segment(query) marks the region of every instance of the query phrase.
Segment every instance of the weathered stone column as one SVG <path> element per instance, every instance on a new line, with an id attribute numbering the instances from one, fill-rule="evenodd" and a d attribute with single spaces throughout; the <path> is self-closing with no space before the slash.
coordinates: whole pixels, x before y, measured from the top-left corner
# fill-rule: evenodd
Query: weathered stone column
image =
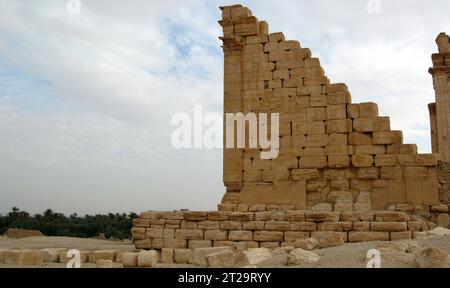
<path id="1" fill-rule="evenodd" d="M 450 162 L 450 42 L 449 37 L 445 33 L 441 33 L 436 40 L 440 52 L 432 55 L 433 67 L 428 70 L 433 77 L 433 81 L 435 92 L 435 114 L 436 120 L 435 135 L 435 139 L 433 139 L 433 134 L 432 136 L 433 149 L 437 149 L 437 151 L 432 151 L 439 154 L 439 160 L 445 162 Z M 433 133 L 433 121 L 431 125 Z M 436 141 L 435 145 L 433 142 L 434 140 Z"/>

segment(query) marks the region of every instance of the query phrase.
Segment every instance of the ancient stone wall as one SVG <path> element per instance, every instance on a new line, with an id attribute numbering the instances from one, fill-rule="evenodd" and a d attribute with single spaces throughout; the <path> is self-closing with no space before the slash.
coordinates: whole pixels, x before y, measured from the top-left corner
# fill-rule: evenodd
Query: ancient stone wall
<path id="1" fill-rule="evenodd" d="M 215 247 L 228 246 L 238 250 L 261 247 L 272 248 L 287 246 L 295 246 L 296 241 L 313 237 L 319 239 L 337 234 L 346 242 L 381 241 L 412 239 L 415 233 L 428 230 L 428 223 L 416 217 L 408 215 L 402 212 L 380 211 L 376 212 L 333 212 L 291 211 L 266 211 L 264 206 L 258 205 L 253 208 L 258 212 L 228 212 L 224 211 L 204 212 L 144 212 L 135 220 L 132 232 L 135 245 L 139 249 L 157 249 L 168 248 L 177 249 Z"/>
<path id="2" fill-rule="evenodd" d="M 380 117 L 377 103 L 352 103 L 348 87 L 342 83 L 334 84 L 327 78 L 318 58 L 313 58 L 310 49 L 302 47 L 298 41 L 286 40 L 282 33 L 269 33 L 268 24 L 255 18 L 249 9 L 240 5 L 222 7 L 223 17 L 219 23 L 223 27 L 224 73 L 224 113 L 280 113 L 280 148 L 278 157 L 267 160 L 260 159 L 260 149 L 224 149 L 224 181 L 227 191 L 218 209 L 229 210 L 239 204 L 253 205 L 257 204 L 292 205 L 297 209 L 307 209 L 330 202 L 334 211 L 358 211 L 383 210 L 394 204 L 433 205 L 439 203 L 437 184 L 437 154 L 418 154 L 416 145 L 403 143 L 403 132 L 391 130 L 389 117 Z"/>

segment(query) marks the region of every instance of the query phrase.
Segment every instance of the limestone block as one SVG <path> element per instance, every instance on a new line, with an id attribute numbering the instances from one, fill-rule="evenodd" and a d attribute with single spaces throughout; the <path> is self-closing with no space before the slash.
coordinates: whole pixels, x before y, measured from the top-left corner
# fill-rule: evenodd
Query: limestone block
<path id="1" fill-rule="evenodd" d="M 343 234 L 340 232 L 320 231 L 316 231 L 318 232 L 312 232 L 311 235 L 312 237 L 317 239 L 318 241 L 318 247 L 321 248 L 325 248 L 330 247 L 339 246 L 344 244 L 344 241 Z"/>
<path id="2" fill-rule="evenodd" d="M 404 213 L 400 212 L 382 211 L 376 211 L 375 214 L 375 220 L 378 222 L 406 222 L 410 221 L 410 219 L 408 215 Z"/>
<path id="3" fill-rule="evenodd" d="M 176 249 L 187 248 L 188 242 L 187 244 L 187 240 L 177 239 L 164 239 L 163 242 L 163 247 L 166 248 L 171 248 Z"/>
<path id="4" fill-rule="evenodd" d="M 207 220 L 207 214 L 206 212 L 194 211 L 186 211 L 188 212 L 183 212 L 183 219 L 189 221 L 194 221 Z"/>
<path id="5" fill-rule="evenodd" d="M 338 222 L 340 218 L 341 213 L 337 212 L 306 212 L 305 217 L 306 215 L 306 221 L 311 222 L 318 222 L 316 223 L 325 222 Z"/>
<path id="6" fill-rule="evenodd" d="M 213 245 L 211 240 L 188 240 L 188 248 L 193 249 L 201 248 L 205 248 L 212 247 Z"/>
<path id="7" fill-rule="evenodd" d="M 433 167 L 437 165 L 438 157 L 438 155 L 436 154 L 417 154 L 415 157 L 415 164 L 416 166 Z"/>
<path id="8" fill-rule="evenodd" d="M 331 105 L 344 104 L 345 104 L 351 103 L 351 94 L 347 91 L 341 91 L 337 92 L 327 93 L 327 103 Z"/>
<path id="9" fill-rule="evenodd" d="M 291 266 L 299 265 L 304 264 L 311 264 L 315 263 L 319 261 L 320 257 L 319 255 L 313 252 L 305 250 L 298 248 L 296 248 L 290 252 L 288 256 L 288 260 L 287 264 Z"/>
<path id="10" fill-rule="evenodd" d="M 374 155 L 385 154 L 385 146 L 383 145 L 357 145 L 359 146 L 354 146 L 354 154 L 357 155 Z"/>
<path id="11" fill-rule="evenodd" d="M 350 157 L 348 156 L 328 156 L 328 167 L 333 168 L 345 168 L 350 166 Z"/>
<path id="12" fill-rule="evenodd" d="M 220 221 L 229 220 L 229 214 L 231 214 L 231 212 L 219 211 L 213 211 L 207 213 L 207 219 L 211 221 Z"/>
<path id="13" fill-rule="evenodd" d="M 341 133 L 347 133 L 352 131 L 352 120 L 350 119 L 341 119 L 337 120 L 327 120 L 326 123 L 326 130 L 328 134 Z"/>
<path id="14" fill-rule="evenodd" d="M 291 176 L 294 181 L 307 180 L 316 179 L 320 178 L 320 173 L 318 169 L 293 169 L 291 172 Z"/>
<path id="15" fill-rule="evenodd" d="M 305 220 L 305 211 L 287 211 L 286 214 L 285 220 L 290 221 L 304 222 Z"/>
<path id="16" fill-rule="evenodd" d="M 350 231 L 349 233 L 348 231 L 349 242 L 360 242 L 381 241 L 389 241 L 390 237 L 389 232 L 378 232 L 374 231 L 366 232 L 354 231 Z"/>
<path id="17" fill-rule="evenodd" d="M 306 239 L 310 237 L 310 232 L 304 231 L 286 231 L 284 234 L 284 241 L 289 242 L 296 242 L 296 240 L 302 239 Z"/>
<path id="18" fill-rule="evenodd" d="M 390 232 L 390 240 L 393 241 L 410 240 L 412 239 L 412 232 L 410 231 L 403 231 L 399 232 Z"/>
<path id="19" fill-rule="evenodd" d="M 370 222 L 353 222 L 353 231 L 370 231 Z"/>
<path id="20" fill-rule="evenodd" d="M 380 144 L 378 145 L 387 144 L 402 144 L 403 140 L 403 135 L 402 131 L 380 131 L 378 132 L 374 132 L 373 135 L 373 144 Z"/>
<path id="21" fill-rule="evenodd" d="M 384 166 L 388 167 L 392 167 L 397 165 L 397 159 L 396 155 L 392 155 L 386 154 L 388 155 L 376 155 L 375 158 L 375 166 L 379 167 Z"/>
<path id="22" fill-rule="evenodd" d="M 268 231 L 285 231 L 290 229 L 290 223 L 287 221 L 268 221 L 265 223 L 265 227 L 264 229 Z"/>
<path id="23" fill-rule="evenodd" d="M 411 154 L 398 154 L 398 161 L 401 167 L 402 166 L 414 166 L 415 164 L 415 155 Z"/>
<path id="24" fill-rule="evenodd" d="M 164 229 L 163 232 L 163 239 L 175 239 L 175 229 L 169 228 L 168 229 Z"/>
<path id="25" fill-rule="evenodd" d="M 237 230 L 233 230 L 235 231 L 229 231 L 228 240 L 235 241 L 252 241 L 253 239 L 253 232 L 251 231 Z"/>
<path id="26" fill-rule="evenodd" d="M 225 230 L 242 230 L 242 221 L 224 221 L 220 222 L 220 229 Z"/>
<path id="27" fill-rule="evenodd" d="M 369 134 L 359 133 L 349 133 L 348 136 L 348 141 L 350 145 L 372 145 L 372 138 Z"/>
<path id="28" fill-rule="evenodd" d="M 183 229 L 197 229 L 198 227 L 198 221 L 181 221 L 180 228 Z M 161 237 L 154 237 L 157 238 L 163 238 Z M 158 234 L 160 233 L 156 234 L 156 236 L 160 235 Z"/>
<path id="29" fill-rule="evenodd" d="M 224 250 L 218 252 L 206 255 L 206 266 L 209 267 L 216 268 L 220 268 L 224 267 L 227 260 L 235 254 L 230 250 Z"/>
<path id="30" fill-rule="evenodd" d="M 234 267 L 254 267 L 260 263 L 269 259 L 273 257 L 269 249 L 265 248 L 252 248 L 254 249 L 249 249 L 245 251 L 240 252 L 227 259 L 227 260 L 224 264 L 224 266 L 229 268 Z"/>
<path id="31" fill-rule="evenodd" d="M 353 203 L 353 195 L 351 192 L 347 191 L 333 191 L 329 193 L 327 199 L 330 203 Z"/>
<path id="32" fill-rule="evenodd" d="M 355 167 L 370 167 L 373 165 L 374 161 L 373 156 L 371 155 L 353 155 L 351 158 L 352 165 Z"/>
<path id="33" fill-rule="evenodd" d="M 138 267 L 155 267 L 159 260 L 159 254 L 158 252 L 154 250 L 148 251 L 142 250 L 144 251 L 140 251 L 138 255 Z"/>
<path id="34" fill-rule="evenodd" d="M 351 231 L 353 226 L 352 222 L 324 222 L 318 224 L 318 231 L 331 231 L 342 232 Z"/>
<path id="35" fill-rule="evenodd" d="M 304 148 L 303 151 L 303 157 L 322 157 L 326 156 L 325 153 L 325 148 L 321 147 L 311 147 L 309 148 Z"/>
<path id="36" fill-rule="evenodd" d="M 343 212 L 342 215 L 342 221 L 358 222 L 362 221 L 363 222 L 367 222 L 372 221 L 375 219 L 374 212 L 358 212 L 354 211 L 356 212 Z"/>
<path id="37" fill-rule="evenodd" d="M 196 265 L 197 266 L 205 267 L 207 266 L 206 257 L 209 255 L 224 251 L 228 251 L 232 252 L 232 248 L 230 247 L 213 247 L 209 248 L 204 248 L 194 249 L 192 253 L 192 264 Z"/>
<path id="38" fill-rule="evenodd" d="M 237 221 L 252 221 L 254 216 L 254 213 L 248 212 L 234 212 L 229 215 L 230 220 Z"/>
<path id="39" fill-rule="evenodd" d="M 279 50 L 285 50 L 300 49 L 300 43 L 297 41 L 291 40 L 287 40 L 289 41 L 281 41 L 279 44 Z"/>
<path id="40" fill-rule="evenodd" d="M 203 231 L 199 229 L 177 229 L 175 233 L 175 238 L 177 239 L 184 240 L 188 240 L 203 239 Z"/>
<path id="41" fill-rule="evenodd" d="M 140 227 L 133 227 L 131 230 L 131 232 L 133 239 L 138 240 L 144 240 L 146 238 L 146 234 L 145 230 L 147 229 Z"/>
<path id="42" fill-rule="evenodd" d="M 331 203 L 320 203 L 311 207 L 311 211 L 314 212 L 331 212 L 333 211 L 333 207 Z"/>
<path id="43" fill-rule="evenodd" d="M 3 254 L 3 261 L 5 264 L 23 266 L 42 266 L 44 263 L 43 255 L 40 251 L 30 250 L 4 250 L 2 254 Z"/>
<path id="44" fill-rule="evenodd" d="M 318 94 L 316 95 L 311 95 L 310 100 L 310 106 L 313 107 L 323 107 L 327 106 L 327 96 L 322 94 Z"/>
<path id="45" fill-rule="evenodd" d="M 430 211 L 433 212 L 441 213 L 445 213 L 449 212 L 449 206 L 446 204 L 438 204 L 440 205 L 435 205 L 431 206 Z"/>
<path id="46" fill-rule="evenodd" d="M 425 167 L 406 167 L 404 171 L 404 177 L 409 180 L 426 180 L 428 176 L 428 169 Z"/>
<path id="47" fill-rule="evenodd" d="M 346 105 L 344 104 L 341 104 L 337 105 L 328 105 L 327 108 L 327 120 L 331 120 L 346 119 L 347 117 L 346 109 Z"/>
<path id="48" fill-rule="evenodd" d="M 301 169 L 321 169 L 327 167 L 328 165 L 327 157 L 325 156 L 321 157 L 301 157 L 299 163 Z M 314 135 L 309 135 L 312 136 Z"/>
<path id="49" fill-rule="evenodd" d="M 340 146 L 330 146 L 326 147 L 326 155 L 329 156 L 349 156 L 348 145 L 342 145 Z"/>
<path id="50" fill-rule="evenodd" d="M 352 203 L 337 203 L 333 205 L 333 211 L 339 212 L 354 211 L 354 204 Z"/>
<path id="51" fill-rule="evenodd" d="M 348 117 L 353 119 L 358 118 L 360 118 L 360 109 L 359 104 L 350 104 L 348 105 L 347 106 L 347 113 Z"/>
<path id="52" fill-rule="evenodd" d="M 248 205 L 246 204 L 244 204 L 240 203 L 242 204 L 237 204 L 236 211 L 237 212 L 248 212 Z M 220 223 L 213 224 L 214 223 L 209 223 L 212 225 L 211 229 L 217 229 L 219 224 Z M 217 224 L 217 228 L 215 225 Z M 205 229 L 207 228 L 202 228 Z"/>
<path id="53" fill-rule="evenodd" d="M 258 221 L 271 221 L 269 220 L 278 221 L 285 221 L 286 217 L 286 213 L 284 212 L 278 212 L 277 210 L 271 211 L 267 210 L 269 211 L 255 213 L 255 220 Z M 271 205 L 267 205 L 268 208 Z"/>
<path id="54" fill-rule="evenodd" d="M 378 106 L 376 103 L 370 102 L 366 102 L 368 103 L 361 103 L 359 104 L 360 108 L 360 117 L 363 118 L 374 118 L 378 117 Z"/>
<path id="55" fill-rule="evenodd" d="M 191 263 L 192 261 L 192 250 L 190 249 L 175 249 L 174 252 L 174 261 L 175 263 L 184 264 Z"/>
<path id="56" fill-rule="evenodd" d="M 205 233 L 204 238 L 206 240 L 227 240 L 228 238 L 228 231 L 224 230 L 207 230 L 203 233 Z"/>
<path id="57" fill-rule="evenodd" d="M 259 23 L 257 18 L 252 16 L 252 17 L 241 18 L 235 21 L 234 22 L 234 32 L 236 36 L 247 36 L 258 35 L 259 31 Z"/>
<path id="58" fill-rule="evenodd" d="M 357 175 L 358 179 L 370 179 L 374 180 L 378 179 L 379 175 L 379 168 L 375 167 L 366 167 L 364 168 L 359 168 L 357 171 Z"/>
<path id="59" fill-rule="evenodd" d="M 406 231 L 407 229 L 407 222 L 371 222 L 371 231 L 392 231 L 396 232 L 401 231 Z"/>
<path id="60" fill-rule="evenodd" d="M 401 180 L 403 177 L 403 172 L 401 167 L 381 167 L 380 170 L 380 179 L 389 180 Z"/>
<path id="61" fill-rule="evenodd" d="M 307 120 L 312 122 L 313 121 L 322 121 L 327 120 L 327 109 L 324 107 L 313 107 L 307 109 Z"/>
<path id="62" fill-rule="evenodd" d="M 311 250 L 313 250 L 317 248 L 319 244 L 318 240 L 315 238 L 308 238 L 306 239 L 297 239 L 294 244 L 295 249 L 296 248 L 299 248 L 310 251 Z"/>
<path id="63" fill-rule="evenodd" d="M 266 182 L 281 181 L 286 180 L 286 182 L 289 178 L 290 173 L 288 169 L 283 169 L 277 168 L 279 169 L 268 170 L 264 170 L 262 176 L 263 181 Z"/>
<path id="64" fill-rule="evenodd" d="M 330 134 L 328 137 L 328 148 L 330 148 L 332 146 L 348 146 L 347 134 Z"/>
<path id="65" fill-rule="evenodd" d="M 246 44 L 264 44 L 268 42 L 268 35 L 258 35 L 256 36 L 250 36 L 246 37 Z M 260 29 L 260 34 L 261 32 L 261 27 Z"/>
<path id="66" fill-rule="evenodd" d="M 97 251 L 92 251 L 89 256 L 89 262 L 91 263 L 95 263 L 99 260 L 108 260 L 115 261 L 115 256 L 118 251 L 119 250 L 95 250 Z"/>
<path id="67" fill-rule="evenodd" d="M 253 240 L 256 241 L 266 242 L 271 241 L 279 241 L 279 242 L 283 241 L 283 236 L 284 236 L 283 232 L 279 231 L 255 231 L 254 233 Z"/>
<path id="68" fill-rule="evenodd" d="M 450 223 L 450 217 L 448 213 L 442 213 L 438 215 L 436 221 L 437 225 L 440 227 L 448 228 Z"/>
<path id="69" fill-rule="evenodd" d="M 124 252 L 122 255 L 122 259 L 121 264 L 122 262 L 123 267 L 137 267 L 138 265 L 138 257 L 139 253 L 137 252 Z"/>
<path id="70" fill-rule="evenodd" d="M 259 248 L 259 243 L 255 241 L 238 241 L 240 242 L 229 241 L 234 243 L 234 246 L 230 246 L 231 247 L 235 247 L 233 248 L 237 251 L 242 251 L 253 248 Z M 221 245 L 223 246 L 227 246 L 229 245 Z M 219 247 L 218 245 L 217 247 Z"/>
<path id="71" fill-rule="evenodd" d="M 285 37 L 283 33 L 281 32 L 275 32 L 277 33 L 273 33 L 269 34 L 269 42 L 280 42 L 285 41 Z"/>
<path id="72" fill-rule="evenodd" d="M 387 148 L 387 153 L 390 154 L 402 154 L 413 155 L 417 154 L 418 149 L 416 144 L 396 144 L 392 145 L 388 145 Z"/>

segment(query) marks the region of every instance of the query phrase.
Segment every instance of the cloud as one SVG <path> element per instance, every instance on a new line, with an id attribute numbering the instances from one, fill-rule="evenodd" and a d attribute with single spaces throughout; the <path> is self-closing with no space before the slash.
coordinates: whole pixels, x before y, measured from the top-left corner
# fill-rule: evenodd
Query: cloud
<path id="1" fill-rule="evenodd" d="M 142 211 L 148 209 L 214 209 L 224 191 L 221 174 L 222 153 L 218 150 L 173 150 L 170 145 L 170 119 L 175 112 L 192 112 L 193 105 L 203 105 L 206 112 L 222 112 L 222 58 L 218 7 L 232 1 L 153 1 L 135 0 L 132 4 L 120 1 L 82 0 L 81 14 L 67 14 L 65 1 L 22 1 L 0 0 L 0 160 L 0 191 L 2 195 L 0 210 L 4 212 L 14 205 L 35 212 L 50 208 L 67 212 L 88 213 L 114 211 Z M 355 101 L 377 101 L 382 115 L 391 116 L 393 129 L 404 129 L 406 142 L 419 143 L 422 151 L 429 151 L 427 104 L 433 101 L 434 94 L 427 70 L 431 64 L 430 54 L 436 51 L 434 40 L 438 32 L 450 29 L 450 21 L 446 14 L 450 5 L 447 1 L 435 1 L 432 6 L 421 1 L 382 1 L 382 14 L 367 14 L 366 1 L 319 1 L 243 1 L 260 19 L 269 21 L 271 31 L 284 31 L 288 38 L 301 40 L 302 46 L 311 48 L 314 56 L 319 56 L 328 75 L 333 82 L 344 82 L 348 84 Z"/>

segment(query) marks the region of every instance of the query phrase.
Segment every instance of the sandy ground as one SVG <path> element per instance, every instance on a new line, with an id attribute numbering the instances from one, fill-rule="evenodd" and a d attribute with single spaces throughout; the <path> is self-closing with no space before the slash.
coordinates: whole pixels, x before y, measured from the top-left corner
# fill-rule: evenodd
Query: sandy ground
<path id="1" fill-rule="evenodd" d="M 125 242 L 82 238 L 60 237 L 31 237 L 19 239 L 11 239 L 4 237 L 0 237 L 0 248 L 15 249 L 37 249 L 52 248 L 66 248 L 71 249 L 71 248 L 88 251 L 97 250 L 110 250 L 133 251 L 135 248 L 129 240 Z"/>
<path id="2" fill-rule="evenodd" d="M 13 249 L 17 248 L 28 249 L 57 248 L 75 248 L 81 250 L 113 250 L 132 251 L 136 248 L 129 242 L 120 242 L 104 240 L 74 238 L 64 237 L 33 237 L 21 239 L 7 239 L 0 236 L 0 248 L 6 248 Z M 301 265 L 292 268 L 365 268 L 367 263 L 366 256 L 368 251 L 378 247 L 387 242 L 367 242 L 363 243 L 348 243 L 338 247 L 333 247 L 313 251 L 321 256 L 318 263 Z M 423 247 L 438 247 L 450 254 L 450 236 L 428 236 L 421 239 L 413 240 Z M 387 268 L 396 267 L 401 268 L 414 267 L 415 263 L 403 254 L 396 255 L 387 257 L 382 257 L 382 266 Z M 193 267 L 190 265 L 176 265 L 158 264 L 158 267 L 165 268 Z M 47 263 L 43 268 L 64 268 L 65 264 Z M 261 267 L 282 267 L 276 259 Z M 84 268 L 95 267 L 95 264 L 81 264 Z M 0 268 L 12 267 L 0 263 Z"/>

